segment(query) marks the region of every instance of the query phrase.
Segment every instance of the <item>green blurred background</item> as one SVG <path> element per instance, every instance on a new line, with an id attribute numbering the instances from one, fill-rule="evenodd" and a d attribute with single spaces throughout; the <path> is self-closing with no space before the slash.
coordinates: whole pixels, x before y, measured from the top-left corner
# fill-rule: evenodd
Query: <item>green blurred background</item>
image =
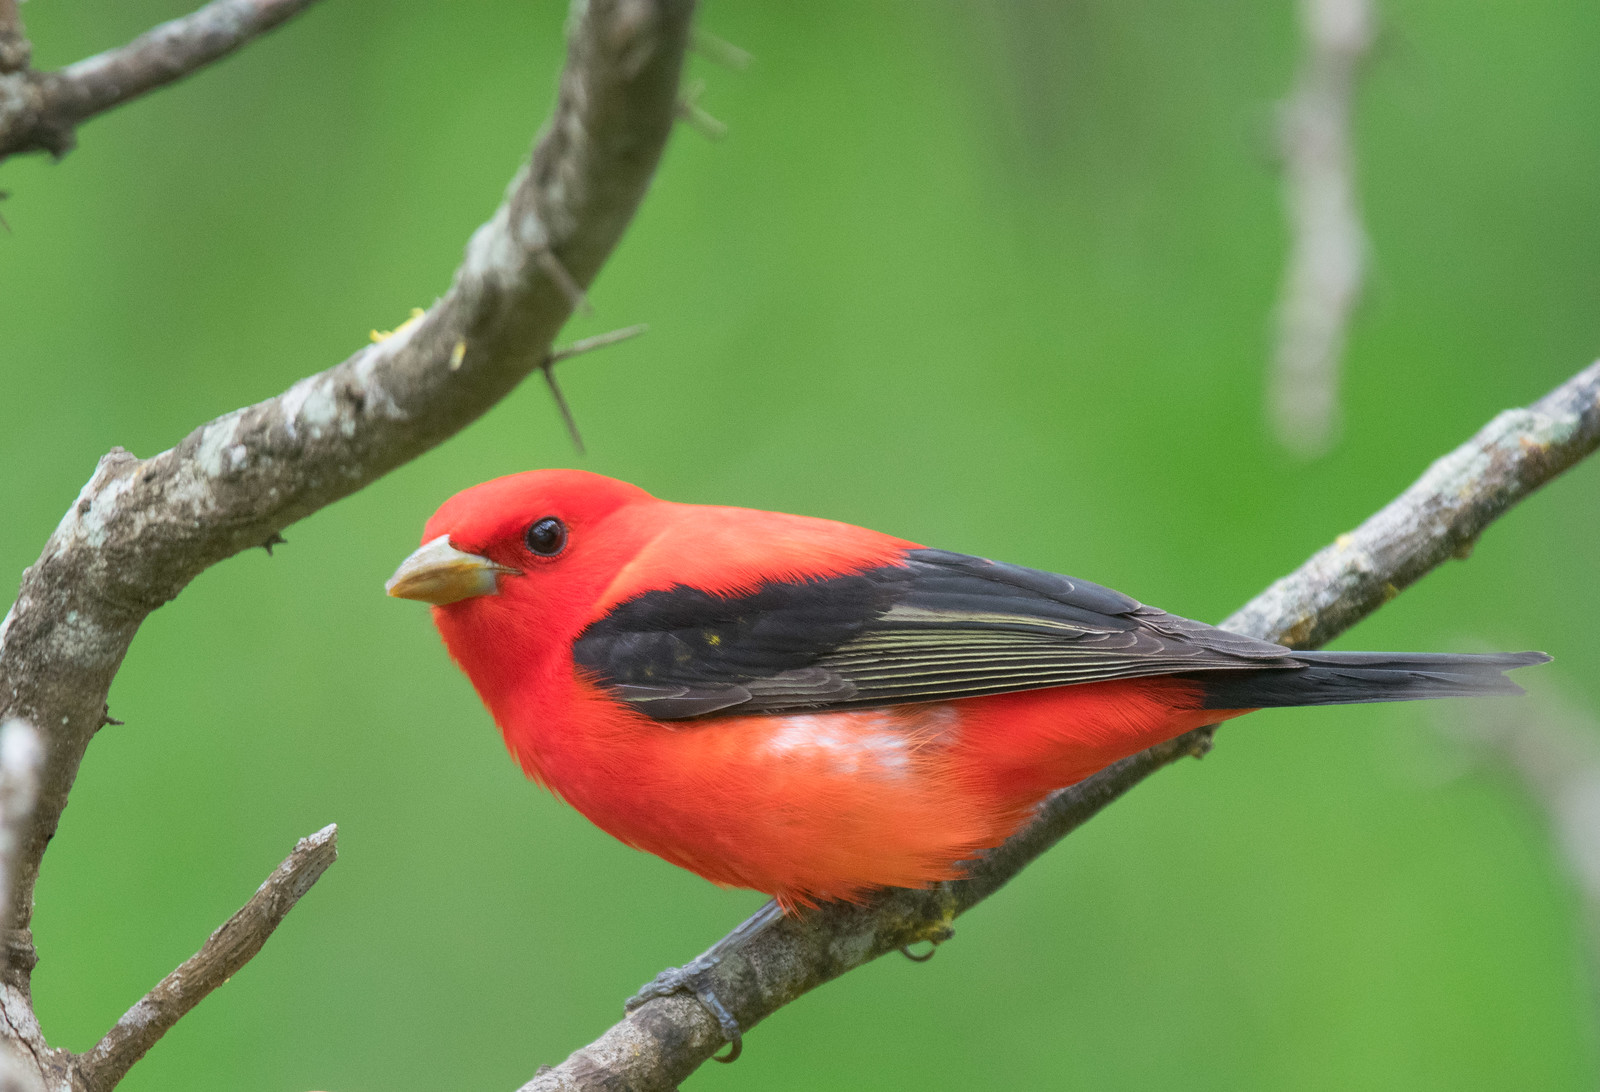
<path id="1" fill-rule="evenodd" d="M 437 503 L 462 486 L 522 468 L 581 464 L 672 498 L 824 514 L 937 545 L 1086 576 L 1174 611 L 1214 621 L 1381 504 L 1502 408 L 1531 401 L 1600 349 L 1600 8 L 1583 0 L 1381 0 L 1382 35 L 1358 96 L 1360 186 L 1376 257 L 1348 356 L 1343 440 L 1329 458 L 1303 464 L 1277 450 L 1262 423 L 1264 365 L 1285 244 L 1271 124 L 1299 52 L 1293 5 L 1232 0 L 710 3 L 702 24 L 756 55 L 744 73 L 691 62 L 729 136 L 718 144 L 680 126 L 651 193 L 572 337 L 644 320 L 648 336 L 562 368 L 590 453 L 578 459 L 541 384 L 529 383 L 457 439 L 290 531 L 273 558 L 257 550 L 210 571 L 145 625 L 110 696 L 116 717 L 91 748 L 38 890 L 37 1010 L 53 1043 L 82 1050 L 246 898 L 298 837 L 338 820 L 341 858 L 254 962 L 180 1024 L 130 1075 L 126 1089 L 509 1089 L 602 1031 L 637 984 L 707 945 L 758 903 L 620 846 L 523 780 L 418 606 L 385 599 L 381 586 Z M 803 999 L 751 1034 L 744 1061 L 695 1075 L 695 1088 L 1593 1088 L 1597 1030 L 1580 903 L 1538 811 L 1508 774 L 1464 765 L 1437 726 L 1462 708 L 1371 707 L 1266 713 L 1224 731 L 1211 758 L 1162 772 L 971 914 L 928 966 L 887 958 Z M 10 234 L 0 233 L 0 453 L 5 463 L 0 571 L 20 573 L 110 445 L 153 455 L 202 422 L 337 361 L 444 290 L 470 230 L 490 213 L 554 94 L 564 12 L 555 0 L 422 4 L 331 0 L 216 69 L 87 125 L 66 161 L 14 160 L 0 168 Z M 1557 663 L 1522 677 L 1537 691 L 1596 705 L 1600 467 L 1584 466 L 1489 531 L 1471 560 L 1435 573 L 1338 644 L 1383 649 L 1546 648 Z M 41 66 L 64 64 L 186 10 L 177 0 L 33 0 L 23 8 Z"/>

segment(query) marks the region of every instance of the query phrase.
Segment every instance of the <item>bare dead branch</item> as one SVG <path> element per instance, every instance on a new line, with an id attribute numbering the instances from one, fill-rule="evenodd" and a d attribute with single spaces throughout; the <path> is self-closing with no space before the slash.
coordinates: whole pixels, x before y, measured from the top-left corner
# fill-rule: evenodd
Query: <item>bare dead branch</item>
<path id="1" fill-rule="evenodd" d="M 1295 90 L 1281 109 L 1279 141 L 1285 165 L 1285 197 L 1292 242 L 1278 313 L 1278 333 L 1269 385 L 1269 420 L 1278 438 L 1289 449 L 1303 455 L 1317 455 L 1329 447 L 1337 434 L 1339 373 L 1349 321 L 1360 294 L 1367 246 L 1358 208 L 1350 123 L 1354 77 L 1372 42 L 1374 19 L 1369 0 L 1301 0 L 1300 7 L 1306 52 Z"/>
<path id="2" fill-rule="evenodd" d="M 648 331 L 649 327 L 647 323 L 639 323 L 620 329 L 578 340 L 565 347 L 552 351 L 547 358 L 547 365 L 553 365 L 571 358 L 632 339 Z"/>
<path id="3" fill-rule="evenodd" d="M 211 935 L 199 951 L 169 974 L 127 1012 L 96 1046 L 73 1061 L 74 1084 L 91 1089 L 110 1089 L 178 1020 L 255 956 L 294 906 L 337 858 L 337 826 L 332 824 L 298 841 L 294 849 L 239 911 Z"/>
<path id="4" fill-rule="evenodd" d="M 75 146 L 75 127 L 92 116 L 180 79 L 229 54 L 310 6 L 316 0 L 217 0 L 193 13 L 161 25 L 124 46 L 84 59 L 56 72 L 40 73 L 26 70 L 26 59 L 0 78 L 0 159 L 23 152 L 46 151 L 59 158 Z M 5 7 L 15 8 L 15 0 L 0 0 L 0 72 L 4 72 Z"/>
<path id="5" fill-rule="evenodd" d="M 1221 623 L 1224 629 L 1301 648 L 1315 648 L 1357 622 L 1436 566 L 1453 557 L 1465 557 L 1482 530 L 1516 503 L 1600 447 L 1600 368 L 1597 362 L 1528 408 L 1504 411 L 1464 445 L 1434 463 L 1415 484 L 1349 534 L 1345 534 Z M 1000 888 L 1032 860 L 1150 774 L 1181 757 L 1208 750 L 1213 730 L 1206 727 L 1125 760 L 1050 798 L 1030 825 L 974 865 L 964 879 L 923 891 L 892 890 L 863 906 L 831 904 L 799 917 L 781 919 L 725 958 L 709 973 L 715 994 L 747 1030 L 796 997 L 887 952 L 921 941 L 945 939 L 954 918 Z M 648 1092 L 674 1088 L 724 1044 L 719 1024 L 695 998 L 680 994 L 648 1001 L 557 1067 L 542 1069 L 520 1092 L 601 1088 Z"/>

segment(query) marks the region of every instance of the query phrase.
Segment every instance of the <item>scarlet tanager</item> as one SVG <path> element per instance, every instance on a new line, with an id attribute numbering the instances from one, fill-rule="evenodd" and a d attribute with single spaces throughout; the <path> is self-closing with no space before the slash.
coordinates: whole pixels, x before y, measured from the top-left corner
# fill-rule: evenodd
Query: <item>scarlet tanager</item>
<path id="1" fill-rule="evenodd" d="M 1521 693 L 1503 671 L 1548 660 L 1541 652 L 1485 655 L 1301 652 L 1172 615 L 1087 581 L 935 549 L 851 525 L 790 514 L 665 502 L 627 483 L 580 471 L 550 469 L 498 478 L 452 496 L 427 522 L 423 542 L 388 581 L 388 594 L 427 602 L 450 653 L 471 680 L 525 771 L 615 837 L 720 884 L 766 891 L 786 910 L 830 899 L 858 899 L 884 886 L 917 887 L 956 877 L 960 863 L 1008 838 L 1046 795 L 1160 741 L 1261 708 Z"/>

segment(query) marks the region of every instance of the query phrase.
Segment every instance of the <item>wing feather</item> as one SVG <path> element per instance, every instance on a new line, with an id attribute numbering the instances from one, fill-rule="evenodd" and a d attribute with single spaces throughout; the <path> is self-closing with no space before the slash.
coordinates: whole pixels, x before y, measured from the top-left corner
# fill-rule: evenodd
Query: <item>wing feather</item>
<path id="1" fill-rule="evenodd" d="M 932 701 L 1099 681 L 1168 674 L 1300 667 L 1288 649 L 1158 611 L 1108 588 L 1071 578 L 942 551 L 913 550 L 903 564 L 827 579 L 769 585 L 747 596 L 718 596 L 685 586 L 648 592 L 619 605 L 588 627 L 574 645 L 574 662 L 625 701 L 658 720 L 675 720 L 728 712 L 775 713 Z"/>

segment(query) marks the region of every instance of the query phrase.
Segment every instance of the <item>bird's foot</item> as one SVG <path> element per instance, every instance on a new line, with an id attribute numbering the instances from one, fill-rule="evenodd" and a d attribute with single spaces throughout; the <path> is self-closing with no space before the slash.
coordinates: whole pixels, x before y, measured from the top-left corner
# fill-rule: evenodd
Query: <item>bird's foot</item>
<path id="1" fill-rule="evenodd" d="M 715 993 L 712 974 L 723 956 L 708 952 L 681 968 L 669 968 L 656 976 L 625 1003 L 625 1010 L 630 1013 L 650 1000 L 682 992 L 693 994 L 717 1021 L 730 1048 L 726 1054 L 713 1056 L 717 1062 L 730 1063 L 737 1059 L 742 1051 L 742 1028 Z"/>
<path id="2" fill-rule="evenodd" d="M 653 999 L 682 992 L 693 994 L 717 1021 L 730 1048 L 726 1054 L 714 1056 L 716 1061 L 730 1063 L 738 1058 L 742 1050 L 742 1027 L 715 992 L 713 977 L 716 969 L 728 955 L 734 952 L 783 916 L 776 902 L 769 902 L 710 949 L 683 967 L 664 970 L 625 1003 L 626 1011 L 631 1012 Z"/>

